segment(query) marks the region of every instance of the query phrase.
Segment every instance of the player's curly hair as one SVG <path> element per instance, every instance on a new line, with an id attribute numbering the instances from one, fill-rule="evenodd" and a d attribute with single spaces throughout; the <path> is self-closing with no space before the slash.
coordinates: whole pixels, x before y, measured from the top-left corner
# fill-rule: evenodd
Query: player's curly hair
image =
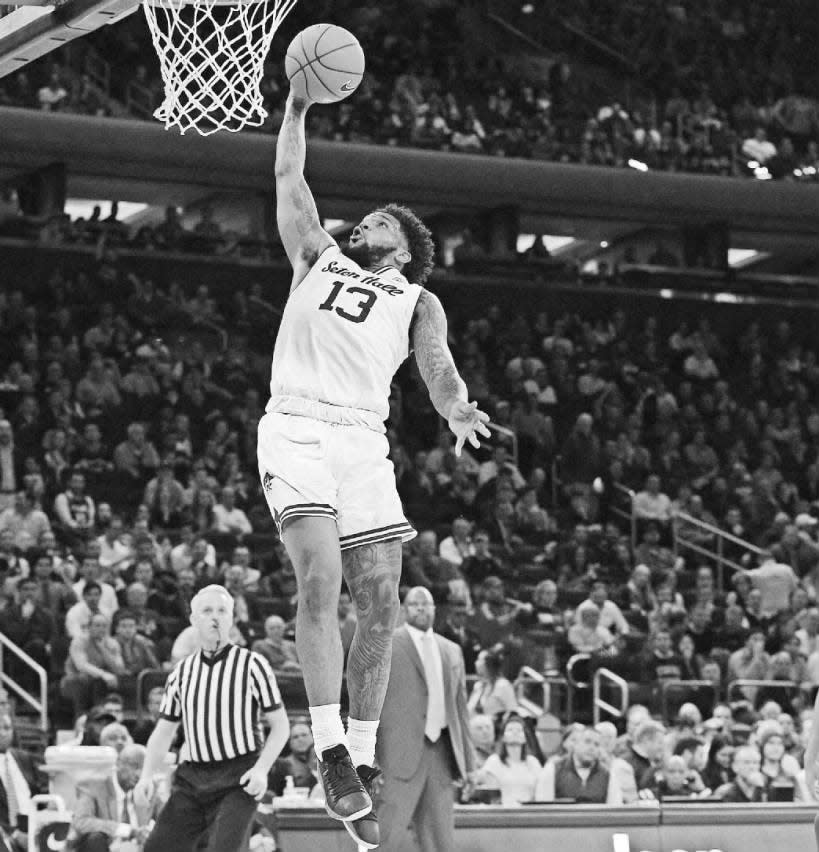
<path id="1" fill-rule="evenodd" d="M 431 232 L 410 208 L 400 205 L 391 203 L 379 208 L 376 212 L 383 212 L 389 214 L 399 222 L 408 242 L 408 249 L 411 255 L 411 260 L 405 266 L 402 271 L 409 282 L 423 286 L 433 269 L 435 248 Z"/>

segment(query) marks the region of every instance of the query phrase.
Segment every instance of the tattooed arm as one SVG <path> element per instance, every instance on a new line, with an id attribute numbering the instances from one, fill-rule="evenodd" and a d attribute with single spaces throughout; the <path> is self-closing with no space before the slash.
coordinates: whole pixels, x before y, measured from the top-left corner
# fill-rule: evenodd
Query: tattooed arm
<path id="1" fill-rule="evenodd" d="M 310 103 L 291 94 L 288 99 L 284 119 L 277 140 L 275 168 L 278 230 L 287 255 L 293 268 L 291 291 L 298 285 L 323 251 L 335 242 L 322 227 L 314 199 L 304 177 L 306 150 L 305 117 Z"/>
<path id="2" fill-rule="evenodd" d="M 484 424 L 489 420 L 488 415 L 478 409 L 475 402 L 469 403 L 467 399 L 467 389 L 456 368 L 447 340 L 447 319 L 439 299 L 427 290 L 423 290 L 418 300 L 413 317 L 411 332 L 412 342 L 421 375 L 429 391 L 432 402 L 437 411 L 447 422 L 456 439 L 455 451 L 458 456 L 467 439 L 474 448 L 479 446 L 477 433 L 489 438 L 490 433 Z"/>

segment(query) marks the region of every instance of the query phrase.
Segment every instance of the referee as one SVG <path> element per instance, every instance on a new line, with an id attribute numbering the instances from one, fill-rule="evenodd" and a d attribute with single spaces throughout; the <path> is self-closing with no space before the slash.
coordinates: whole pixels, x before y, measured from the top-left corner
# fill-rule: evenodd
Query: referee
<path id="1" fill-rule="evenodd" d="M 147 753 L 141 777 L 134 790 L 134 801 L 148 803 L 154 794 L 154 776 L 163 769 L 165 758 L 181 721 L 190 757 L 178 766 L 168 801 L 144 847 L 144 852 L 193 852 L 207 831 L 207 852 L 246 852 L 257 804 L 267 789 L 268 772 L 289 737 L 289 725 L 272 668 L 263 656 L 229 643 L 227 637 L 233 622 L 233 599 L 223 586 L 210 585 L 201 590 L 191 601 L 191 624 L 197 629 L 202 649 L 179 662 L 168 678 L 160 709 L 160 716 L 147 744 Z M 271 729 L 264 744 L 258 713 L 263 713 Z"/>

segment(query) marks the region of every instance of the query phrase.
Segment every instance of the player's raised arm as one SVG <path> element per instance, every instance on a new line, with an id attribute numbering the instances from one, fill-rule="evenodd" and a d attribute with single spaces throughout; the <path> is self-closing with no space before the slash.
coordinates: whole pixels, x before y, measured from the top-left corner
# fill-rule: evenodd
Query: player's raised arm
<path id="1" fill-rule="evenodd" d="M 429 391 L 432 402 L 439 414 L 447 420 L 449 427 L 456 437 L 455 451 L 458 456 L 467 439 L 474 448 L 479 446 L 478 433 L 488 438 L 491 434 L 485 425 L 489 420 L 488 415 L 478 409 L 476 402 L 468 402 L 467 389 L 457 370 L 447 340 L 447 319 L 439 299 L 429 291 L 423 290 L 416 305 L 411 331 L 412 343 L 421 375 Z"/>
<path id="2" fill-rule="evenodd" d="M 306 149 L 305 118 L 310 102 L 291 93 L 287 101 L 285 115 L 277 141 L 275 168 L 278 230 L 285 250 L 293 268 L 293 278 L 291 290 L 297 286 L 321 253 L 335 241 L 322 227 L 314 199 L 304 176 Z"/>

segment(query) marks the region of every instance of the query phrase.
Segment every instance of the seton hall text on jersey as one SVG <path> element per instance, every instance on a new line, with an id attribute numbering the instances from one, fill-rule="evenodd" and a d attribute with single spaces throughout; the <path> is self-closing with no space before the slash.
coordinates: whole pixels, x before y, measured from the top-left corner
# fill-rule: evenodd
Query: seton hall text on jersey
<path id="1" fill-rule="evenodd" d="M 331 259 L 326 266 L 321 269 L 322 272 L 328 272 L 339 276 L 352 278 L 383 291 L 392 296 L 402 295 L 404 291 L 394 285 L 382 280 L 377 275 L 372 275 L 362 276 L 362 274 L 339 264 L 335 261 Z"/>

